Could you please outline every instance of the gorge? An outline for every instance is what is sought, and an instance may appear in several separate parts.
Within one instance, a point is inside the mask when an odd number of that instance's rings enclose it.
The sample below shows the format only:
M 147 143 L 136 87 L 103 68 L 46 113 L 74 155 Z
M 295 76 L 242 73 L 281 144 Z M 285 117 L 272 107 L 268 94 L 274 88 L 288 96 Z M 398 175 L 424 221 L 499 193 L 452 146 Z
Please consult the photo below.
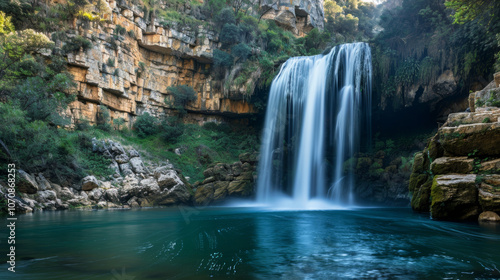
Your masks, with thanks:
M 500 1 L 428 0 L 91 0 L 0 0 L 0 218 L 7 226 L 0 226 L 0 279 L 408 279 L 496 279 L 500 277 L 500 125 Z

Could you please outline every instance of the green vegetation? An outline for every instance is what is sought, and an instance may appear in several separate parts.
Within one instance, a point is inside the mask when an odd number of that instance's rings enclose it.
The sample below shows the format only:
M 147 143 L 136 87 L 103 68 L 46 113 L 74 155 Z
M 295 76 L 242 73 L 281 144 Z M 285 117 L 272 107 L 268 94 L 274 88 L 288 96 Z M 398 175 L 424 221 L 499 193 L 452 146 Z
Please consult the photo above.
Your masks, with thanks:
M 166 101 L 167 105 L 169 103 L 182 115 L 186 113 L 185 108 L 185 107 L 188 103 L 196 100 L 197 99 L 197 95 L 195 90 L 191 87 L 186 85 L 180 85 L 178 86 L 168 87 L 167 89 L 169 94 L 173 97 L 173 101 L 170 99 Z
M 457 0 L 445 1 L 423 0 L 404 0 L 401 7 L 385 10 L 381 17 L 380 24 L 384 29 L 373 41 L 374 71 L 375 91 L 380 93 L 381 98 L 393 100 L 385 103 L 398 107 L 401 103 L 402 94 L 417 82 L 428 84 L 436 81 L 440 74 L 446 70 L 451 69 L 456 77 L 461 77 L 459 90 L 465 95 L 473 80 L 469 77 L 477 77 L 482 76 L 488 81 L 494 71 L 495 53 L 500 57 L 500 49 L 497 39 L 497 35 L 500 31 L 500 5 L 498 1 L 471 1 Z
M 96 134 L 99 139 L 107 138 L 116 140 L 125 145 L 129 145 L 141 152 L 142 156 L 155 162 L 161 162 L 167 159 L 186 176 L 190 177 L 192 182 L 203 179 L 203 171 L 211 165 L 220 162 L 232 163 L 237 161 L 240 153 L 258 151 L 259 143 L 256 132 L 251 128 L 236 129 L 227 124 L 207 123 L 203 126 L 192 124 L 181 124 L 176 118 L 165 118 L 160 122 L 145 112 L 139 122 L 139 116 L 135 123 L 136 129 L 134 133 L 125 129 L 120 131 L 106 132 L 92 128 L 92 133 Z M 141 129 L 136 125 L 141 122 Z M 181 153 L 176 155 L 176 148 Z M 147 129 L 145 133 L 142 129 Z

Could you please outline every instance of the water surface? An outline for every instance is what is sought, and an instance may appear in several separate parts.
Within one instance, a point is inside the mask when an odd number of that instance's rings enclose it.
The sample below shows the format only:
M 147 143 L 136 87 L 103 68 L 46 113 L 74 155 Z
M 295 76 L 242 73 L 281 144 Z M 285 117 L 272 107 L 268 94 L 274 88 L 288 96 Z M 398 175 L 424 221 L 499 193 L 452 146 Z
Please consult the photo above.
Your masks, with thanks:
M 0 266 L 0 279 L 185 279 L 437 279 L 500 279 L 500 228 L 458 223 L 432 221 L 425 215 L 416 214 L 405 208 L 313 211 L 274 211 L 252 208 L 180 208 L 122 211 L 72 211 L 48 212 L 19 216 L 16 232 L 18 261 L 15 274 L 8 272 L 5 262 Z M 0 239 L 4 249 L 7 232 L 2 228 Z

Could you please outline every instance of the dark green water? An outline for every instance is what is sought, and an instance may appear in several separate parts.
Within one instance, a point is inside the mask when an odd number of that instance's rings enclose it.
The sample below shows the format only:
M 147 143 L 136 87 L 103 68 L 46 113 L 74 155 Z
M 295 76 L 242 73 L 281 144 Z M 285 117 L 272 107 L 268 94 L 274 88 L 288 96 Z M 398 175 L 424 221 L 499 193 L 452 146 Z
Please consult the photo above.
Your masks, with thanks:
M 466 224 L 431 221 L 427 216 L 415 214 L 408 209 L 370 209 L 326 211 L 272 211 L 244 208 L 173 208 L 126 211 L 74 211 L 48 212 L 19 216 L 16 232 L 17 252 L 16 274 L 8 272 L 6 263 L 0 264 L 0 279 L 112 279 L 116 280 L 163 279 L 409 279 L 500 279 L 500 228 Z M 7 232 L 2 228 L 0 239 L 3 253 L 6 246 Z

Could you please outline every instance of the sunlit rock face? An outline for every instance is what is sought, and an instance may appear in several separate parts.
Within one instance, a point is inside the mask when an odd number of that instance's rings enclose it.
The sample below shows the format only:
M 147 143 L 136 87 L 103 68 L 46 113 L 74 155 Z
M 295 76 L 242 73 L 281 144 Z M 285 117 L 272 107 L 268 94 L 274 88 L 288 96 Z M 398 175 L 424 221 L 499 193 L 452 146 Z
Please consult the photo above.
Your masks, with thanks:
M 178 27 L 166 28 L 156 20 L 152 22 L 145 22 L 143 9 L 132 1 L 107 1 L 112 12 L 103 15 L 104 22 L 86 22 L 80 19 L 76 20 L 73 29 L 69 31 L 69 38 L 79 35 L 92 42 L 92 49 L 67 54 L 69 70 L 77 84 L 78 98 L 69 108 L 67 114 L 74 120 L 85 119 L 95 123 L 100 104 L 107 106 L 111 111 L 111 119 L 123 118 L 127 121 L 133 121 L 134 116 L 147 112 L 158 117 L 172 108 L 165 100 L 170 98 L 167 90 L 168 86 L 185 85 L 191 86 L 197 93 L 197 99 L 186 106 L 188 111 L 195 114 L 190 118 L 195 122 L 201 121 L 206 114 L 210 114 L 212 119 L 218 116 L 243 116 L 254 113 L 255 109 L 245 98 L 241 98 L 241 92 L 248 92 L 245 87 L 224 92 L 221 80 L 215 80 L 211 75 L 213 70 L 212 51 L 220 45 L 217 34 L 201 26 L 196 30 Z M 126 30 L 117 35 L 116 30 L 121 26 Z M 63 42 L 56 40 L 56 45 L 62 48 Z
M 295 34 L 302 35 L 315 27 L 321 29 L 324 27 L 324 12 L 323 8 L 324 0 L 264 0 L 259 2 L 262 10 L 265 11 L 262 18 L 275 20 L 278 24 L 294 32 Z
M 437 134 L 432 138 L 424 152 L 415 154 L 413 171 L 411 175 L 409 189 L 412 196 L 411 205 L 414 210 L 422 212 L 430 211 L 433 218 L 443 220 L 462 220 L 477 219 L 480 213 L 488 211 L 500 213 L 500 174 L 500 140 L 500 90 L 494 81 L 483 90 L 473 93 L 469 97 L 469 106 L 472 112 L 456 113 L 448 115 L 447 122 L 439 129 Z

